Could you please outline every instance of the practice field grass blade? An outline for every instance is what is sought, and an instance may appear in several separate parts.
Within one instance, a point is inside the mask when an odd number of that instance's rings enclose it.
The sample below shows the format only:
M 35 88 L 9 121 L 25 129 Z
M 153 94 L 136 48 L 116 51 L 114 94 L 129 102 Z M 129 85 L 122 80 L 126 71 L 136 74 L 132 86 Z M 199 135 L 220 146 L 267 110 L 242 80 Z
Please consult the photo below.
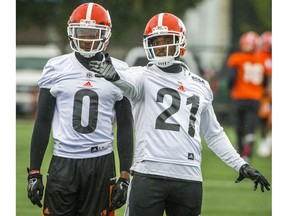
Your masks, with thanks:
M 262 193 L 259 187 L 257 191 L 253 191 L 253 182 L 245 178 L 241 183 L 236 184 L 234 182 L 238 176 L 237 172 L 229 167 L 223 162 L 203 143 L 202 158 L 203 156 L 202 169 L 204 181 L 203 184 L 204 190 L 203 197 L 202 216 L 272 216 L 272 192 L 270 191 Z M 27 197 L 27 173 L 26 169 L 29 165 L 30 142 L 33 126 L 33 121 L 17 119 L 16 126 L 16 216 L 37 216 L 41 215 L 41 209 L 33 205 Z M 271 158 L 259 158 L 255 153 L 251 163 L 251 165 L 259 170 L 272 185 L 272 162 Z M 44 176 L 46 174 L 52 153 L 52 139 L 50 139 L 50 143 L 46 151 L 41 171 Z M 235 138 L 233 131 L 229 128 L 225 128 L 228 136 L 229 136 L 232 142 L 234 142 Z M 124 213 L 125 205 L 123 207 L 115 212 L 117 216 L 122 216 Z M 116 157 L 117 167 L 118 169 L 118 158 L 116 153 Z M 44 185 L 46 182 L 46 178 L 44 177 Z

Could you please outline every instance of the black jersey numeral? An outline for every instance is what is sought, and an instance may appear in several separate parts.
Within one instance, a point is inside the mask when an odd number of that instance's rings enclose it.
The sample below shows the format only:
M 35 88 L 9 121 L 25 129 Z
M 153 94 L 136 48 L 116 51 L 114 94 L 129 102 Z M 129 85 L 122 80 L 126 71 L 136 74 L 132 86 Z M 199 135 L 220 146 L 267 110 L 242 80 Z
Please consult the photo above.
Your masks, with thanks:
M 190 111 L 189 126 L 188 132 L 191 137 L 194 137 L 195 133 L 195 128 L 196 114 L 198 110 L 199 106 L 199 97 L 195 95 L 192 96 L 188 98 L 187 99 L 186 105 L 192 104 Z
M 170 107 L 169 107 L 165 110 L 157 117 L 156 122 L 156 129 L 169 130 L 175 131 L 179 131 L 180 129 L 180 125 L 178 124 L 166 123 L 165 121 L 171 116 L 175 113 L 179 111 L 180 107 L 180 101 L 181 99 L 179 94 L 176 90 L 168 88 L 163 88 L 158 91 L 156 101 L 159 102 L 163 103 L 164 96 L 166 95 L 170 95 L 172 98 L 172 102 Z
M 180 130 L 180 126 L 179 124 L 171 123 L 167 123 L 166 120 L 179 111 L 181 102 L 181 98 L 179 93 L 176 90 L 168 88 L 163 88 L 158 91 L 157 96 L 156 102 L 158 102 L 163 103 L 163 102 L 165 95 L 167 95 L 171 96 L 172 100 L 171 105 L 166 109 L 158 116 L 156 120 L 155 127 L 157 129 L 165 130 L 178 131 Z M 199 97 L 196 95 L 187 98 L 186 106 L 192 104 L 190 112 L 188 134 L 192 137 L 194 137 L 195 133 L 195 128 L 196 114 L 198 110 L 199 106 Z
M 98 106 L 99 98 L 96 92 L 92 90 L 88 89 L 83 89 L 78 91 L 77 91 L 74 97 L 73 112 L 73 126 L 74 130 L 80 133 L 84 133 L 85 134 L 93 132 L 96 129 L 98 116 Z M 89 116 L 88 125 L 84 126 L 81 123 L 83 104 L 83 99 L 85 96 L 89 97 L 90 104 L 89 109 Z

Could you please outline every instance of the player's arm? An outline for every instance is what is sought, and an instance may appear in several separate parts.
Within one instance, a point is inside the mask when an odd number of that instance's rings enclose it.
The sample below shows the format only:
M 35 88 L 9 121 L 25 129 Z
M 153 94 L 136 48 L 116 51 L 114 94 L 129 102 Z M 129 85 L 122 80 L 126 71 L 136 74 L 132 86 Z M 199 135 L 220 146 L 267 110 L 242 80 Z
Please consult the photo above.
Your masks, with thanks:
M 229 67 L 228 65 L 227 69 L 227 73 L 228 87 L 229 91 L 230 89 L 231 91 L 234 86 L 236 82 L 237 78 L 237 68 L 235 67 Z
M 238 171 L 239 171 L 239 176 L 235 183 L 238 183 L 245 178 L 251 179 L 254 183 L 254 190 L 256 190 L 259 183 L 260 187 L 263 193 L 265 188 L 270 191 L 270 184 L 261 173 L 257 170 L 249 166 L 240 156 L 236 151 L 223 129 L 218 122 L 214 111 L 212 105 L 209 105 L 207 109 L 203 113 L 201 117 L 201 122 L 200 129 L 201 127 L 201 132 L 209 148 L 221 159 L 228 165 Z M 206 126 L 209 125 L 209 127 Z
M 56 101 L 54 97 L 50 94 L 49 89 L 47 89 L 41 88 L 40 91 L 38 101 L 36 118 L 32 135 L 30 153 L 30 170 L 40 170 L 41 165 L 49 140 L 50 133 L 51 129 L 51 125 Z
M 212 104 L 209 104 L 203 112 L 201 113 L 200 128 L 201 133 L 207 144 L 210 149 L 222 160 L 229 166 L 237 171 L 241 168 L 240 167 L 246 163 L 240 156 L 235 149 L 231 143 L 223 128 L 218 121 L 213 108 Z
M 265 74 L 264 75 L 262 84 L 264 88 L 264 89 L 268 87 L 269 81 L 269 75 Z
M 112 193 L 112 203 L 109 210 L 112 211 L 116 209 L 120 208 L 126 203 L 127 195 L 128 188 L 130 179 L 130 168 L 132 164 L 133 156 L 133 119 L 131 109 L 131 105 L 129 101 L 125 96 L 123 99 L 117 102 L 115 106 L 117 119 L 117 147 L 119 156 L 120 166 L 120 177 L 113 188 Z
M 43 159 L 49 140 L 50 133 L 55 104 L 55 98 L 50 94 L 49 89 L 41 88 L 39 93 L 36 118 L 32 135 L 30 150 L 30 168 L 28 168 L 28 196 L 31 201 L 34 205 L 36 204 L 40 207 L 42 207 L 41 201 L 43 194 L 44 187 L 42 181 L 42 176 L 40 170 Z
M 120 171 L 124 173 L 126 173 L 124 172 L 130 173 L 130 168 L 132 164 L 133 156 L 133 120 L 130 101 L 125 97 L 120 101 L 116 102 L 115 109 L 116 109 L 117 123 L 117 145 L 119 157 L 120 165 Z M 130 176 L 127 178 L 129 181 Z M 124 178 L 126 176 L 120 176 Z

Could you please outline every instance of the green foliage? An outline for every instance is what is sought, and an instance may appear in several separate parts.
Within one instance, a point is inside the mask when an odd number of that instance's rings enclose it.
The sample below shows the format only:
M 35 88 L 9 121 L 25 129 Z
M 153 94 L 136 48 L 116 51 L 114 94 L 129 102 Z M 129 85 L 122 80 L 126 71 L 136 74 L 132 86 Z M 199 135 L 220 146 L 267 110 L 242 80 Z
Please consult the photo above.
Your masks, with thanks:
M 174 13 L 181 18 L 184 14 L 186 8 L 193 7 L 203 0 L 184 0 L 180 1 L 168 0 L 153 0 L 149 1 L 139 0 L 116 0 L 110 1 L 104 0 L 100 0 L 95 3 L 97 3 L 108 9 L 111 16 L 113 29 L 112 34 L 111 43 L 115 42 L 117 45 L 120 41 L 133 46 L 142 44 L 142 34 L 146 24 L 151 17 L 156 14 L 162 12 L 167 12 Z M 68 43 L 66 30 L 67 22 L 74 9 L 79 5 L 85 2 L 92 2 L 80 0 L 75 1 L 65 0 L 54 1 L 44 0 L 40 1 L 34 0 L 22 0 L 16 2 L 16 26 L 17 30 L 22 31 L 30 27 L 37 26 L 44 30 L 49 26 L 53 26 L 59 34 L 64 45 Z
M 268 216 L 272 215 L 272 191 L 262 193 L 259 189 L 257 191 L 253 191 L 253 183 L 247 179 L 236 185 L 234 182 L 238 176 L 237 172 L 229 167 L 224 163 L 204 144 L 203 145 L 202 158 L 203 156 L 202 168 L 204 181 L 203 185 L 204 189 L 204 193 L 202 211 L 202 215 L 213 216 Z M 29 166 L 29 161 L 30 141 L 32 132 L 33 122 L 30 120 L 23 120 L 17 119 L 16 124 L 16 216 L 34 216 L 41 215 L 41 209 L 33 205 L 27 197 L 26 186 L 27 188 L 27 178 L 26 167 Z M 272 184 L 271 162 L 271 158 L 259 158 L 256 154 L 252 161 L 252 166 L 258 169 L 267 179 Z M 45 176 L 52 153 L 52 139 L 50 139 L 50 143 L 46 152 L 41 170 Z M 233 131 L 230 127 L 225 130 L 233 143 L 235 140 L 235 136 Z M 124 213 L 125 205 L 122 208 L 116 211 L 117 216 L 122 216 Z M 116 160 L 118 163 L 118 158 L 116 153 Z
M 248 31 L 254 31 L 260 34 L 265 31 L 272 31 L 272 0 L 242 0 L 240 1 L 233 1 L 233 14 L 232 14 L 234 22 L 233 21 L 234 37 L 234 41 L 235 47 L 238 47 L 238 43 L 240 36 L 244 33 Z
M 107 7 L 112 9 L 118 7 L 121 9 L 119 10 L 111 10 L 111 15 L 113 24 L 114 32 L 122 32 L 122 35 L 118 34 L 113 36 L 115 41 L 128 41 L 131 43 L 142 46 L 142 35 L 145 28 L 147 22 L 156 14 L 163 12 L 167 12 L 172 13 L 181 18 L 182 18 L 187 8 L 191 7 L 195 7 L 202 0 L 183 0 L 179 1 L 169 0 L 158 0 L 146 1 L 142 0 L 132 1 L 134 3 L 131 3 L 131 0 L 118 0 L 111 3 L 113 5 L 107 5 Z M 106 1 L 104 1 L 108 3 L 113 1 Z M 123 33 L 123 26 L 125 30 Z M 125 7 L 121 7 L 122 4 Z M 114 16 L 117 19 L 113 19 Z
M 112 21 L 112 36 L 110 42 L 113 46 L 124 46 L 127 48 L 131 48 L 135 46 L 142 46 L 142 35 L 146 24 L 152 16 L 158 13 L 165 12 L 173 13 L 182 19 L 187 8 L 195 7 L 204 0 L 183 0 L 179 1 L 171 0 L 115 0 L 111 1 L 103 0 L 99 0 L 96 2 L 109 10 Z M 58 46 L 63 49 L 68 43 L 66 28 L 69 17 L 75 8 L 82 3 L 91 1 L 79 0 L 16 0 L 16 17 L 17 41 L 25 41 L 30 43 L 40 41 L 35 39 L 29 39 L 29 35 L 33 36 L 38 34 L 33 31 L 35 28 L 41 31 L 48 31 L 44 33 L 42 41 L 56 40 L 54 36 L 44 39 L 49 33 L 51 27 L 59 35 Z M 248 0 L 232 1 L 232 23 L 233 47 L 238 47 L 238 40 L 241 34 L 247 31 L 253 30 L 259 33 L 261 33 L 267 30 L 272 30 L 272 0 Z M 19 34 L 23 35 L 21 40 Z

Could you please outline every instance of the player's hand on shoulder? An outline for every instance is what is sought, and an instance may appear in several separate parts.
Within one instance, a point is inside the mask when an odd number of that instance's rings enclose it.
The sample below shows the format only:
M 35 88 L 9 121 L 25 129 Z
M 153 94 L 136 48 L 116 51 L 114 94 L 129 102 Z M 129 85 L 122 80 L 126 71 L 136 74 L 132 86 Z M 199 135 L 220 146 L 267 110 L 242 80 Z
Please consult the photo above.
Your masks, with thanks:
M 109 211 L 113 211 L 122 207 L 126 202 L 127 198 L 127 194 L 129 185 L 129 181 L 126 179 L 120 177 L 117 181 L 112 190 L 112 200 L 111 205 L 109 209 Z
M 120 79 L 120 78 L 115 69 L 113 65 L 109 54 L 107 52 L 105 55 L 105 60 L 103 61 L 99 61 L 93 60 L 89 62 L 90 71 L 94 72 L 95 73 L 95 77 L 102 77 L 109 81 L 116 81 Z
M 41 200 L 43 196 L 44 187 L 43 184 L 42 180 L 42 176 L 40 173 L 40 171 L 30 171 L 28 167 L 27 169 L 28 173 L 28 188 L 27 186 L 28 197 L 34 205 L 36 205 L 35 204 L 41 208 L 42 206 Z
M 239 171 L 239 176 L 235 182 L 236 183 L 237 183 L 241 182 L 244 178 L 248 178 L 252 180 L 254 183 L 254 192 L 257 188 L 259 184 L 263 193 L 265 191 L 265 187 L 269 192 L 270 188 L 270 184 L 262 174 L 257 170 L 253 168 L 247 164 L 243 164 Z

